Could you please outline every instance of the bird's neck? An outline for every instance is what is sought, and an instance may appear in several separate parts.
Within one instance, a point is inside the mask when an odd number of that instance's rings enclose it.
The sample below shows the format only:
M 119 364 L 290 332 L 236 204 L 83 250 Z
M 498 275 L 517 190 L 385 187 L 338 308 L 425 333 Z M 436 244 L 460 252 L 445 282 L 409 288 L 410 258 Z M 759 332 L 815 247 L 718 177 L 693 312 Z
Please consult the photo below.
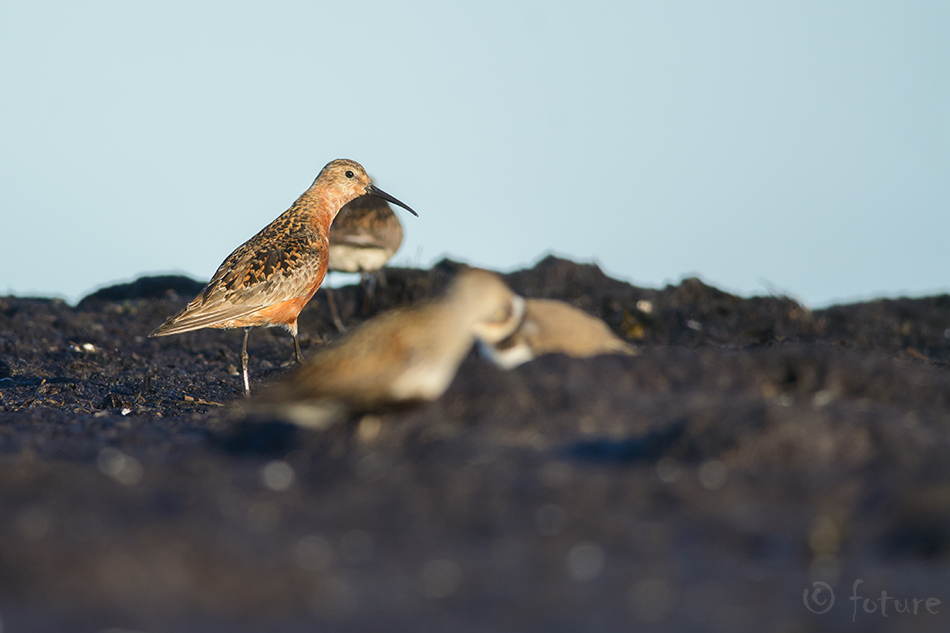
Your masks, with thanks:
M 345 195 L 338 195 L 325 191 L 316 194 L 311 187 L 300 196 L 292 207 L 300 213 L 308 215 L 313 222 L 322 229 L 324 235 L 328 234 L 331 223 L 345 204 L 350 201 Z

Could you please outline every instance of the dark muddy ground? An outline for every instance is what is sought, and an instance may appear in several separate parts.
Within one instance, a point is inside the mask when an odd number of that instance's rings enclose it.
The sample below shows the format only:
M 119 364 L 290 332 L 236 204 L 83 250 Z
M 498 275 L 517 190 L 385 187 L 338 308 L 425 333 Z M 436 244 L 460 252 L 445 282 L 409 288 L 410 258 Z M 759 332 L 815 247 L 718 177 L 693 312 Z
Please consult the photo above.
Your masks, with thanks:
M 549 355 L 505 374 L 472 355 L 443 399 L 415 409 L 364 418 L 322 433 L 267 426 L 246 429 L 225 405 L 240 398 L 238 331 L 204 331 L 156 340 L 144 336 L 192 297 L 201 285 L 178 278 L 152 279 L 102 291 L 73 308 L 60 301 L 0 297 L 0 629 L 5 633 L 25 631 L 346 631 L 391 630 L 499 632 L 648 631 L 947 631 L 950 618 L 950 296 L 876 301 L 811 312 L 784 297 L 737 298 L 691 279 L 661 290 L 639 289 L 604 276 L 597 268 L 551 258 L 506 278 L 522 295 L 561 298 L 598 316 L 642 350 L 639 356 L 577 360 Z M 446 261 L 432 270 L 391 269 L 375 306 L 382 309 L 434 294 L 457 267 Z M 293 367 L 291 338 L 283 331 L 254 330 L 250 339 L 252 386 L 274 381 Z M 336 335 L 321 291 L 299 319 L 305 356 Z M 355 285 L 336 292 L 346 321 L 362 319 L 362 293 Z

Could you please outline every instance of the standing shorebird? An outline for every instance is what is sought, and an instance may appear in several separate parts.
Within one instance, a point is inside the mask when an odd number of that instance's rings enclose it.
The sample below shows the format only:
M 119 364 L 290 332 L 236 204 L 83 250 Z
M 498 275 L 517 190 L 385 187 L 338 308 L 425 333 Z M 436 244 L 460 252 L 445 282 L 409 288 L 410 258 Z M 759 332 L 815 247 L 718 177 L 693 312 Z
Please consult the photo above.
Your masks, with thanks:
M 636 355 L 636 349 L 617 337 L 603 321 L 562 301 L 547 299 L 527 299 L 523 321 L 511 335 L 500 341 L 481 339 L 479 343 L 479 351 L 500 367 L 510 369 L 545 354 L 560 353 L 577 358 L 581 358 L 605 354 L 617 354 Z
M 400 404 L 437 399 L 446 390 L 477 338 L 493 343 L 511 334 L 521 321 L 524 313 L 524 300 L 512 292 L 497 275 L 481 269 L 466 269 L 457 275 L 441 298 L 391 310 L 373 318 L 318 352 L 286 380 L 247 404 L 244 411 L 253 416 L 269 416 L 313 428 L 323 428 L 350 415 Z
M 374 186 L 362 166 L 352 160 L 338 159 L 327 164 L 309 187 L 291 207 L 257 234 L 232 252 L 219 267 L 206 287 L 182 310 L 148 335 L 154 337 L 175 334 L 206 328 L 245 328 L 241 355 L 244 392 L 249 397 L 247 341 L 250 328 L 255 326 L 284 327 L 293 337 L 297 362 L 303 361 L 297 334 L 297 316 L 322 283 L 328 270 L 329 230 L 333 220 L 344 205 L 361 195 L 374 195 L 396 204 L 417 215 L 410 207 Z
M 341 209 L 329 232 L 329 272 L 360 273 L 364 294 L 364 317 L 371 309 L 375 284 L 380 270 L 400 247 L 403 237 L 403 228 L 398 218 L 386 201 L 376 196 L 367 195 L 354 199 Z M 332 290 L 328 285 L 325 289 L 334 324 L 340 332 L 345 330 L 336 307 Z

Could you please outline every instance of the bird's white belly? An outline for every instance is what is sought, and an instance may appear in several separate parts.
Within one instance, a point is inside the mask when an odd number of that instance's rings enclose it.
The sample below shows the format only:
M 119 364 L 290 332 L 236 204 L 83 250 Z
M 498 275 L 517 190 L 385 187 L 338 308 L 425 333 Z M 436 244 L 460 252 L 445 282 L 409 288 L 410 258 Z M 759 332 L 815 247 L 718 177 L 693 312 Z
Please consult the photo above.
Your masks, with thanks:
M 375 271 L 383 267 L 391 255 L 384 250 L 379 248 L 358 247 L 349 245 L 335 245 L 331 244 L 329 250 L 329 268 L 334 271 L 355 273 Z
M 425 362 L 409 367 L 391 384 L 390 391 L 393 398 L 398 401 L 415 400 L 434 400 L 442 395 L 454 377 L 453 364 L 436 362 Z

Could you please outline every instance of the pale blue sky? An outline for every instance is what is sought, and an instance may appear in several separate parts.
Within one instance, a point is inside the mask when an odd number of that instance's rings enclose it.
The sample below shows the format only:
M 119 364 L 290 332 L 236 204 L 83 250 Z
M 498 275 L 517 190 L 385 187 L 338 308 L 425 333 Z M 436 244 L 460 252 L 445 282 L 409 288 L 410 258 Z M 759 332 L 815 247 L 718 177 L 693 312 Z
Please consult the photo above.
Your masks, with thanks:
M 329 160 L 346 156 L 362 163 L 383 189 L 411 205 L 421 217 L 402 216 L 407 238 L 393 263 L 426 266 L 445 256 L 504 271 L 531 265 L 547 252 L 598 263 L 610 274 L 645 286 L 659 286 L 691 273 L 734 293 L 762 294 L 776 288 L 815 306 L 841 299 L 948 291 L 950 282 L 950 1 L 935 1 L 561 2 L 396 3 L 386 2 L 31 2 L 0 3 L 0 201 L 3 241 L 0 258 L 0 294 L 63 296 L 73 301 L 100 286 L 150 273 L 180 272 L 205 280 L 232 250 L 287 208 Z

